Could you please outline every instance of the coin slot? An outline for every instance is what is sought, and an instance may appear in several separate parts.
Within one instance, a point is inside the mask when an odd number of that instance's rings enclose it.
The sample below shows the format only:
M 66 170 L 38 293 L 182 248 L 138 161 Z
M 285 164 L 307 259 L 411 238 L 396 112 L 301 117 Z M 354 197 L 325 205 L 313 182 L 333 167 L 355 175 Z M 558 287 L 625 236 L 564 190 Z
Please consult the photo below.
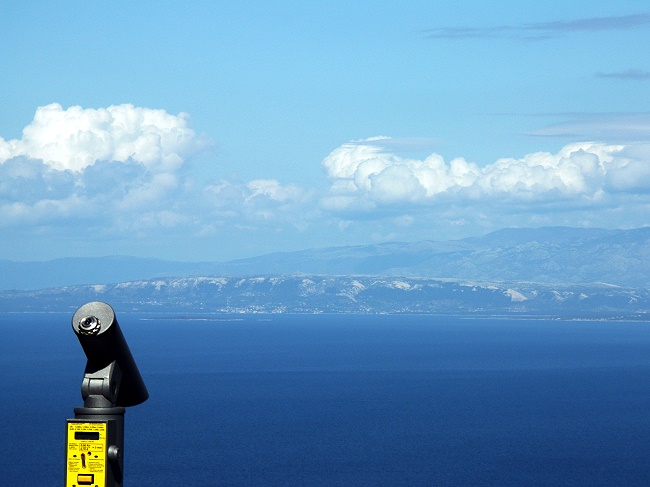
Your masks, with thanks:
M 92 485 L 94 482 L 94 474 L 78 474 L 77 479 L 77 483 L 80 485 Z

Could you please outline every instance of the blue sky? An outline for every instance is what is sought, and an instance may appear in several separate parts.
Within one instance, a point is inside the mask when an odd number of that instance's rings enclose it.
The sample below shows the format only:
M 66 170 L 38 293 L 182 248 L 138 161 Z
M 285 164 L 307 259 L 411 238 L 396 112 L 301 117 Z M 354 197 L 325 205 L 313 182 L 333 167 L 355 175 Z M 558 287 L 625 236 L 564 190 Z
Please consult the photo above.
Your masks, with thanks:
M 389 241 L 443 240 L 483 234 L 505 227 L 562 225 L 629 229 L 650 224 L 650 11 L 647 1 L 447 2 L 160 2 L 134 5 L 130 2 L 67 2 L 7 1 L 0 4 L 0 67 L 0 259 L 41 260 L 67 256 L 129 255 L 184 260 L 226 260 L 277 251 Z

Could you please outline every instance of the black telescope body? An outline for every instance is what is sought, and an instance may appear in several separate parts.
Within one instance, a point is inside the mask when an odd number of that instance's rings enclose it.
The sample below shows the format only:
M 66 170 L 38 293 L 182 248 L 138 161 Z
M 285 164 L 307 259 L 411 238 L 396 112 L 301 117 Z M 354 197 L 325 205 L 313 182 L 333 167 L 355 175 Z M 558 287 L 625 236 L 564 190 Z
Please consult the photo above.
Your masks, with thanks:
M 148 392 L 117 321 L 114 311 L 108 304 L 101 302 L 91 302 L 80 307 L 74 315 L 72 321 L 72 327 L 82 347 L 87 358 L 85 374 L 94 374 L 115 362 L 119 368 L 121 379 L 115 398 L 114 406 L 129 407 L 142 403 L 149 397 Z

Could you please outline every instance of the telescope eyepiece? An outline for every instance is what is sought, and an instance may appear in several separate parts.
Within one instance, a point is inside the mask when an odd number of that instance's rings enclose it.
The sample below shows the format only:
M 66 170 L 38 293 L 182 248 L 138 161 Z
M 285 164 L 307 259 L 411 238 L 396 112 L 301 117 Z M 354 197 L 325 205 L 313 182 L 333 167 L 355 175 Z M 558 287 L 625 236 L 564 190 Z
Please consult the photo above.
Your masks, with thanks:
M 85 335 L 94 335 L 98 333 L 101 329 L 101 323 L 99 319 L 95 316 L 87 316 L 79 320 L 78 325 L 78 329 L 80 334 Z

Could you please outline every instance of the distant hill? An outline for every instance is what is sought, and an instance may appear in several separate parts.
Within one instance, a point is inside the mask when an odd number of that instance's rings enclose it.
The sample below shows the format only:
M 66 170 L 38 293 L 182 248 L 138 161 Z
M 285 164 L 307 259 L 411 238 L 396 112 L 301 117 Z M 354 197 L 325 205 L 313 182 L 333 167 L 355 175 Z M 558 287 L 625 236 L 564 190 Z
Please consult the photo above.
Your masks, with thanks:
M 220 266 L 222 272 L 240 275 L 255 274 L 283 274 L 300 272 L 319 274 L 351 274 L 384 275 L 493 281 L 530 281 L 544 283 L 579 283 L 602 282 L 629 287 L 650 288 L 650 227 L 628 230 L 581 229 L 561 227 L 550 227 L 537 229 L 505 229 L 484 236 L 451 241 L 427 241 L 415 243 L 395 243 L 310 250 L 299 252 L 273 254 L 226 263 Z
M 82 304 L 91 301 L 105 301 L 121 311 L 154 313 L 165 316 L 190 316 L 199 314 L 238 313 L 413 313 L 494 317 L 554 317 L 568 319 L 631 319 L 648 320 L 650 316 L 650 290 L 629 289 L 606 285 L 590 284 L 555 285 L 515 282 L 501 282 L 495 283 L 394 277 L 293 275 L 274 277 L 214 277 L 172 278 L 136 281 L 107 285 L 86 285 L 30 291 L 0 291 L 0 309 L 5 311 L 72 312 Z
M 650 288 L 650 227 L 626 230 L 585 229 L 562 227 L 505 229 L 483 236 L 450 241 L 426 241 L 414 243 L 395 242 L 371 245 L 324 248 L 271 254 L 221 263 L 212 262 L 188 263 L 126 257 L 72 258 L 40 262 L 22 262 L 0 261 L 0 289 L 28 290 L 84 284 L 105 284 L 155 278 L 205 276 L 245 276 L 311 274 L 316 275 L 349 275 L 390 276 L 487 281 L 526 281 L 551 284 L 604 283 L 631 288 Z

